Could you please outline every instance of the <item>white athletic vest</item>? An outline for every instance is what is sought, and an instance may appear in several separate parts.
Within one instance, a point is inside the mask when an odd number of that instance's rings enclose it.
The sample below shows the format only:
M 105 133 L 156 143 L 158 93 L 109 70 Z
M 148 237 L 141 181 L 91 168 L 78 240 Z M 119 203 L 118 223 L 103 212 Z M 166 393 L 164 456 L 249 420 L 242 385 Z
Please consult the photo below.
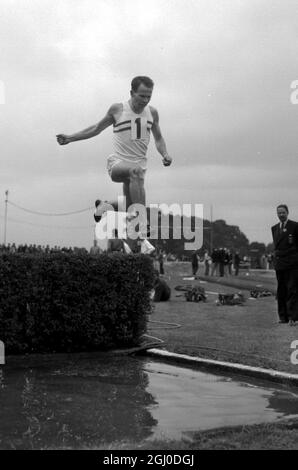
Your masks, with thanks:
M 128 102 L 124 102 L 123 105 L 123 109 L 119 118 L 113 127 L 113 132 L 114 156 L 122 160 L 139 163 L 142 168 L 146 168 L 147 161 L 146 154 L 150 139 L 150 131 L 153 124 L 153 119 L 149 105 L 145 107 L 141 114 L 137 114 L 133 112 Z

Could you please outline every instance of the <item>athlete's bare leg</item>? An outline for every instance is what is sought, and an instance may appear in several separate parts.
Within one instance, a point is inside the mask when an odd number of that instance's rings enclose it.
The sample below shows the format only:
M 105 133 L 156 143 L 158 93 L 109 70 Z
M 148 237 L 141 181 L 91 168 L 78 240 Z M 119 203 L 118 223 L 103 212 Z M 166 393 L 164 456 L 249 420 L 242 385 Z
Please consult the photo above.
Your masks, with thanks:
M 111 173 L 111 177 L 112 181 L 116 182 L 120 182 L 124 183 L 125 191 L 127 191 L 126 197 L 129 196 L 129 201 L 132 204 L 127 204 L 128 206 L 135 203 L 145 205 L 145 199 L 144 178 L 145 172 L 139 165 L 126 162 L 119 162 L 112 168 Z
M 123 193 L 126 198 L 126 210 L 134 215 L 138 214 L 140 218 L 139 223 L 140 221 L 139 230 L 142 237 L 147 237 L 149 233 L 147 225 L 147 218 L 143 211 L 139 213 L 138 209 L 133 206 L 135 204 L 141 204 L 145 209 L 145 203 L 146 199 L 145 196 L 144 181 L 145 171 L 138 164 L 134 164 L 130 162 L 118 162 L 112 169 L 110 174 L 113 182 L 123 182 Z M 131 211 L 127 210 L 131 207 Z
M 129 180 L 125 180 L 127 181 L 123 182 L 123 195 L 125 196 L 126 200 L 126 211 L 133 203 L 130 196 L 130 191 L 129 184 L 130 184 Z
M 139 165 L 127 162 L 118 162 L 111 170 L 110 175 L 113 182 L 123 183 L 123 194 L 126 199 L 126 212 L 131 207 L 131 214 L 135 214 L 133 216 L 139 215 L 140 219 L 137 226 L 139 231 L 140 237 L 144 246 L 145 246 L 146 241 L 148 246 L 148 241 L 143 239 L 147 237 L 147 219 L 146 215 L 143 215 L 143 211 L 139 214 L 139 210 L 135 211 L 133 204 L 139 204 L 145 207 L 145 198 L 144 179 L 145 171 Z M 137 244 L 138 242 L 135 238 L 130 239 L 129 234 L 127 240 L 133 252 L 138 250 Z M 147 245 L 145 252 L 150 253 L 154 248 L 149 242 L 149 249 Z M 113 206 L 116 211 L 118 209 L 115 203 L 105 201 Z M 143 249 L 142 245 L 140 249 Z

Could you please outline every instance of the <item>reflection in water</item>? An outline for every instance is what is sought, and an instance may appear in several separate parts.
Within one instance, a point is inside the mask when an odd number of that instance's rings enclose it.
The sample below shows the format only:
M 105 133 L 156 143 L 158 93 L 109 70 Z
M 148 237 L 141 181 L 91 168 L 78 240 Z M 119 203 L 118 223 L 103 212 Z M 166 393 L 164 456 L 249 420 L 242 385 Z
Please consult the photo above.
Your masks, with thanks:
M 156 424 L 147 407 L 156 403 L 154 399 L 146 390 L 148 383 L 148 374 L 143 371 L 141 362 L 125 358 L 103 359 L 100 356 L 81 360 L 77 364 L 69 360 L 58 368 L 52 365 L 45 368 L 41 366 L 32 368 L 4 368 L 5 393 L 0 390 L 1 409 L 0 414 L 0 448 L 35 448 L 65 446 L 78 447 L 123 440 L 140 441 L 149 436 Z
M 291 416 L 298 415 L 298 404 L 297 395 L 294 393 L 283 391 L 278 391 L 274 390 L 268 399 L 268 407 L 277 412 L 283 415 L 281 416 L 286 416 L 290 417 Z
M 113 444 L 123 441 L 136 443 L 158 437 L 179 438 L 186 433 L 190 436 L 197 430 L 219 427 L 273 421 L 280 417 L 298 415 L 298 402 L 296 394 L 268 384 L 204 373 L 142 358 L 122 357 L 113 357 L 97 353 L 89 354 L 33 356 L 10 358 L 5 366 L 0 369 L 0 449 L 81 448 L 96 447 L 107 448 Z
M 204 373 L 187 368 L 172 366 L 165 364 L 151 362 L 145 366 L 150 378 L 150 392 L 158 398 L 158 407 L 153 407 L 152 413 L 158 422 L 158 427 L 154 429 L 154 437 L 172 438 L 179 439 L 182 435 L 193 436 L 196 431 L 229 426 L 253 424 L 265 422 L 272 422 L 281 417 L 298 415 L 298 395 L 287 391 L 281 387 L 276 386 L 264 381 L 260 382 L 248 378 L 230 377 Z M 273 395 L 276 401 L 276 408 L 270 405 Z M 287 401 L 288 405 L 287 409 L 280 407 Z M 164 380 L 158 378 L 163 375 L 165 376 Z

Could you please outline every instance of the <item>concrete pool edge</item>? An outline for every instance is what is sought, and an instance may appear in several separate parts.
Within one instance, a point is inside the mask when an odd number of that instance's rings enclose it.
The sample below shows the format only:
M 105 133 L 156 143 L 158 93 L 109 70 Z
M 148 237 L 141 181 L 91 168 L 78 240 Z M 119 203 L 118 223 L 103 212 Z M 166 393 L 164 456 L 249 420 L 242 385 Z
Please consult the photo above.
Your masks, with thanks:
M 277 383 L 290 385 L 298 388 L 298 374 L 293 374 L 272 369 L 268 369 L 257 367 L 249 366 L 237 363 L 232 363 L 197 357 L 198 356 L 189 356 L 184 354 L 180 354 L 161 349 L 151 348 L 153 349 L 147 349 L 144 354 L 160 359 L 166 360 L 173 363 L 177 363 L 197 367 L 197 368 L 211 370 L 219 372 L 232 372 L 239 375 L 252 377 L 266 380 Z

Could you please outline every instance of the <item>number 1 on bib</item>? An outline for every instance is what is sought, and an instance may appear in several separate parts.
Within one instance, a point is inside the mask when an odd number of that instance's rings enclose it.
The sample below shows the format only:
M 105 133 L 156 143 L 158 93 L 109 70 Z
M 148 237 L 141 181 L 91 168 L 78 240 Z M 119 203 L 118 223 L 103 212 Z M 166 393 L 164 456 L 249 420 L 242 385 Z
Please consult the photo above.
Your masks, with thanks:
M 146 139 L 147 133 L 147 119 L 143 117 L 139 117 L 134 120 L 131 121 L 131 139 L 134 140 L 142 140 Z

